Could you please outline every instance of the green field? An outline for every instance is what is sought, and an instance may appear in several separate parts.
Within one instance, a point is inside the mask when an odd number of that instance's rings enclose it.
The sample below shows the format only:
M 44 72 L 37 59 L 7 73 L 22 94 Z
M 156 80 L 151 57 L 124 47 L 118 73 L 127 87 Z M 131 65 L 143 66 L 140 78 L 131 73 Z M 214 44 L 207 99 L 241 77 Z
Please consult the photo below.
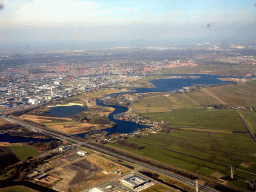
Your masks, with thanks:
M 151 187 L 147 189 L 143 190 L 143 192 L 175 192 L 178 190 L 174 190 L 173 188 L 173 190 L 164 186 L 160 184 L 156 184 Z
M 207 106 L 218 105 L 222 104 L 237 107 L 241 106 L 252 107 L 256 107 L 256 100 L 255 96 L 256 88 L 256 81 L 246 82 L 248 83 L 227 85 L 212 87 L 197 89 L 184 94 L 181 93 L 177 94 L 168 94 L 159 96 L 149 97 L 142 98 L 142 99 L 132 103 L 129 107 L 133 109 L 138 113 L 145 113 L 166 112 L 171 111 L 177 109 L 203 109 Z
M 251 130 L 255 135 L 256 133 L 256 113 L 254 111 L 250 111 L 240 110 L 239 111 L 243 116 L 247 125 Z
M 190 98 L 185 94 L 173 94 L 171 95 L 160 96 L 150 97 L 146 97 L 136 102 L 132 103 L 129 107 L 134 109 L 138 113 L 147 113 L 162 112 L 166 112 L 171 111 L 174 109 L 203 109 L 204 107 L 199 105 Z
M 32 157 L 38 155 L 40 152 L 35 149 L 28 146 L 9 146 L 9 147 L 17 157 L 20 160 L 22 160 L 28 157 Z
M 238 114 L 233 110 L 203 110 L 205 109 L 197 110 L 187 110 L 183 109 L 185 110 L 173 110 L 172 112 L 158 113 L 145 113 L 141 114 L 142 116 L 147 117 L 152 121 L 160 121 L 169 122 L 170 126 L 177 127 L 188 127 L 205 128 L 223 130 L 230 130 L 247 131 L 247 130 L 240 118 Z
M 227 104 L 231 106 L 250 106 L 248 107 L 254 106 L 255 108 L 256 104 L 255 94 L 256 88 L 256 81 L 252 81 L 246 83 L 240 84 L 228 85 L 215 87 L 207 88 L 207 90 L 214 94 L 214 95 L 222 100 Z
M 256 174 L 256 145 L 249 134 L 220 133 L 214 132 L 207 132 L 183 130 L 178 130 L 170 133 L 159 133 L 146 136 L 142 136 L 139 138 L 133 138 L 129 137 L 126 141 L 132 143 L 145 147 L 145 148 L 138 150 L 133 149 L 114 143 L 109 144 L 150 158 L 184 169 L 202 174 L 207 176 L 214 177 L 214 173 L 218 172 L 220 174 L 227 177 L 230 173 L 230 167 L 232 166 L 241 170 L 254 173 Z M 237 171 L 236 172 L 236 176 L 243 180 L 248 179 L 252 179 L 256 176 Z

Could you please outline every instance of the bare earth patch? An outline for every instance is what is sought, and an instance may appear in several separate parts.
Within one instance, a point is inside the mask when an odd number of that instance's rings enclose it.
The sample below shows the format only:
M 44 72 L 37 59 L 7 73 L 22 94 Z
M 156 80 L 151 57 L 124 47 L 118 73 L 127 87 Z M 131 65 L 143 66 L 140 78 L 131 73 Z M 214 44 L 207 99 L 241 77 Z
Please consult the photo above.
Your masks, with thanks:
M 73 163 L 72 164 L 68 163 L 66 165 L 58 167 L 48 173 L 50 174 L 61 179 L 53 188 L 54 190 L 61 191 L 67 191 L 70 189 L 73 191 L 78 191 L 86 189 L 91 187 L 108 181 L 112 179 L 118 175 L 111 174 L 113 175 L 107 175 L 103 173 L 101 167 L 98 166 L 98 164 L 94 164 L 89 161 L 86 160 L 88 159 L 82 159 L 79 161 L 77 161 Z M 108 163 L 111 164 L 111 162 Z
M 220 178 L 224 177 L 224 175 L 218 172 L 215 172 L 211 174 L 211 176 L 217 178 L 218 179 L 222 179 Z
M 245 168 L 249 168 L 251 165 L 252 164 L 245 163 L 241 163 L 240 166 Z
M 84 133 L 92 130 L 96 130 L 108 128 L 112 127 L 113 125 L 108 124 L 104 125 L 96 124 L 92 124 L 85 122 L 78 122 L 71 119 L 73 118 L 60 118 L 43 116 L 29 115 L 23 115 L 18 118 L 21 118 L 23 120 L 27 120 L 31 122 L 36 122 L 34 123 L 42 124 L 54 130 L 68 134 L 75 134 Z M 102 112 L 100 115 L 101 117 L 106 116 L 114 110 L 114 109 L 109 107 L 107 108 L 111 111 L 107 112 Z
M 120 173 L 125 173 L 129 171 L 128 169 L 120 165 L 106 159 L 102 157 L 100 157 L 96 155 L 91 155 L 87 157 L 87 160 L 93 164 L 95 164 L 105 171 L 111 173 L 109 174 L 113 174 L 114 171 L 119 170 L 122 172 Z

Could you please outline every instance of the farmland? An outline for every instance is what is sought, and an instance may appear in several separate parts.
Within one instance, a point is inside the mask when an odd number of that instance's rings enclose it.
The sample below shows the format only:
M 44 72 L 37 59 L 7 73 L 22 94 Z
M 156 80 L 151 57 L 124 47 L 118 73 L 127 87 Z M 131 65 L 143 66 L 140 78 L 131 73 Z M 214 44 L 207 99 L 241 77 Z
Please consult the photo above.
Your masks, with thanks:
M 177 167 L 217 179 L 230 177 L 230 166 L 235 167 L 235 177 L 233 181 L 227 181 L 231 185 L 236 185 L 245 189 L 248 182 L 255 178 L 256 172 L 256 144 L 250 135 L 244 124 L 255 134 L 256 132 L 256 115 L 255 111 L 256 103 L 255 93 L 256 89 L 256 81 L 251 81 L 245 83 L 219 86 L 201 87 L 202 88 L 190 87 L 190 91 L 186 93 L 170 93 L 145 97 L 132 103 L 129 107 L 139 114 L 147 118 L 152 121 L 164 122 L 164 128 L 170 128 L 169 131 L 136 138 L 129 137 L 123 146 L 122 142 L 116 142 L 109 145 L 115 146 Z M 137 149 L 129 147 L 129 142 L 141 147 Z
M 22 160 L 28 157 L 32 157 L 38 155 L 40 152 L 28 146 L 9 146 L 9 147 L 17 157 L 20 160 Z
M 207 176 L 219 179 L 219 178 L 227 176 L 230 174 L 230 165 L 240 170 L 255 173 L 256 171 L 256 160 L 255 153 L 256 155 L 255 144 L 248 134 L 221 133 L 210 132 L 206 132 L 183 130 L 178 130 L 170 133 L 159 133 L 146 136 L 142 136 L 139 138 L 128 138 L 127 142 L 133 143 L 144 147 L 143 149 L 137 150 L 120 145 L 116 143 L 112 143 L 110 144 L 130 151 L 174 166 L 201 174 Z M 236 180 L 232 182 L 242 181 L 242 185 L 246 186 L 245 179 L 253 179 L 255 176 L 237 170 L 236 175 Z
M 9 147 L 0 146 L 0 169 L 6 167 L 19 161 L 19 160 L 12 151 Z
M 150 97 L 146 97 L 131 104 L 129 107 L 133 109 L 138 113 L 148 113 L 165 112 L 170 111 L 176 109 L 202 109 L 208 106 L 217 105 L 221 105 L 219 104 L 235 107 L 243 106 L 250 107 L 256 107 L 256 100 L 255 96 L 256 86 L 256 81 L 252 81 L 246 83 L 227 85 L 211 87 L 204 88 L 200 88 L 190 87 L 195 90 L 185 93 L 169 94 L 158 96 Z
M 177 190 L 173 190 L 169 189 L 166 187 L 162 185 L 158 184 L 157 184 L 143 191 L 146 192 L 174 192 Z
M 169 122 L 171 127 L 192 127 L 203 128 L 223 130 L 228 130 L 233 131 L 231 130 L 242 131 L 246 131 L 246 128 L 243 123 L 240 119 L 238 114 L 233 110 L 207 110 L 203 109 L 197 110 L 196 109 L 192 110 L 180 109 L 182 110 L 173 110 L 172 112 L 160 113 L 154 113 L 140 114 L 148 118 L 152 121 L 160 121 Z
M 240 110 L 239 111 L 244 118 L 247 125 L 251 130 L 255 135 L 256 133 L 256 113 L 252 111 L 248 111 Z

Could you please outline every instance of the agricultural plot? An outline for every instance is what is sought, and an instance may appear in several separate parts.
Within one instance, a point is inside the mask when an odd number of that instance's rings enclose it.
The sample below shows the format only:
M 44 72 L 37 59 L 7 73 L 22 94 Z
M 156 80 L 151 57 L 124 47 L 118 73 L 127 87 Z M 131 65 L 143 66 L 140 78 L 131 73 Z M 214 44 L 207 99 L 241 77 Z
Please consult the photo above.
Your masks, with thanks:
M 0 169 L 6 167 L 19 161 L 19 160 L 15 155 L 10 149 L 11 148 L 7 147 L 0 146 Z
M 166 112 L 171 111 L 177 109 L 202 109 L 206 106 L 225 104 L 231 106 L 241 106 L 256 107 L 256 99 L 255 95 L 256 87 L 256 81 L 252 81 L 246 83 L 240 84 L 228 85 L 213 87 L 203 88 L 194 90 L 188 93 L 170 94 L 171 95 L 161 96 L 147 97 L 132 103 L 129 107 L 133 108 L 137 113 L 145 113 Z
M 148 118 L 152 121 L 160 121 L 169 122 L 170 126 L 179 127 L 191 127 L 204 128 L 224 130 L 230 130 L 245 131 L 247 130 L 243 123 L 236 112 L 232 110 L 173 110 L 172 112 L 162 113 L 152 113 L 140 114 Z
M 178 190 L 173 190 L 164 186 L 160 184 L 157 184 L 149 188 L 144 190 L 143 192 L 175 192 Z
M 110 145 L 116 146 L 147 157 L 181 168 L 199 173 L 208 176 L 218 178 L 224 177 L 230 175 L 230 167 L 232 166 L 238 169 L 256 174 L 256 145 L 249 134 L 220 133 L 216 132 L 206 132 L 183 130 L 180 130 L 169 133 L 159 133 L 146 136 L 142 136 L 139 138 L 133 138 L 129 137 L 126 141 L 132 143 L 145 147 L 143 149 L 137 150 L 115 143 L 111 143 Z M 252 179 L 256 175 L 251 175 L 241 171 L 236 171 L 236 178 L 244 181 L 247 179 Z
M 9 147 L 17 157 L 20 160 L 22 160 L 28 157 L 33 157 L 39 154 L 40 152 L 33 148 L 28 146 L 9 146 Z
M 166 163 L 204 175 L 219 179 L 230 175 L 230 166 L 235 167 L 235 180 L 229 183 L 242 187 L 246 187 L 246 181 L 255 179 L 256 171 L 256 145 L 247 130 L 239 114 L 240 113 L 243 119 L 252 132 L 256 134 L 256 112 L 247 110 L 213 109 L 206 110 L 204 107 L 223 104 L 232 107 L 256 107 L 256 99 L 255 95 L 256 87 L 256 81 L 244 83 L 204 88 L 197 89 L 183 94 L 173 94 L 148 98 L 144 98 L 131 105 L 134 110 L 143 116 L 148 118 L 152 121 L 164 122 L 168 122 L 167 126 L 180 128 L 170 133 L 160 133 L 147 136 L 142 136 L 139 138 L 127 138 L 126 145 L 122 145 L 122 142 L 110 144 L 162 162 Z M 129 142 L 142 147 L 136 150 L 129 147 Z M 166 111 L 158 109 L 165 107 Z
M 146 113 L 151 112 L 163 112 L 170 111 L 173 104 L 175 104 L 176 103 L 172 101 L 165 96 L 158 96 L 154 97 L 149 97 L 145 98 L 141 101 L 132 103 L 130 107 L 137 111 L 138 112 L 142 112 Z
M 195 90 L 197 91 L 193 91 L 186 94 L 186 95 L 194 101 L 199 105 L 206 106 L 213 105 L 217 104 L 218 105 L 222 103 L 217 99 L 211 96 L 205 92 L 201 90 Z
M 251 81 L 253 82 L 243 83 L 245 84 L 228 85 L 215 87 L 205 88 L 207 90 L 214 94 L 217 98 L 219 98 L 225 102 L 226 104 L 234 106 L 256 106 L 255 92 L 256 90 L 256 81 Z
M 247 125 L 255 135 L 256 133 L 256 113 L 254 111 L 250 111 L 240 110 L 239 111 L 242 115 L 243 116 L 245 121 Z
M 173 102 L 174 102 L 172 106 L 170 107 L 173 109 L 199 109 L 203 107 L 199 106 L 199 105 L 198 101 L 193 98 L 188 95 L 190 94 L 172 94 L 168 96 L 169 99 Z

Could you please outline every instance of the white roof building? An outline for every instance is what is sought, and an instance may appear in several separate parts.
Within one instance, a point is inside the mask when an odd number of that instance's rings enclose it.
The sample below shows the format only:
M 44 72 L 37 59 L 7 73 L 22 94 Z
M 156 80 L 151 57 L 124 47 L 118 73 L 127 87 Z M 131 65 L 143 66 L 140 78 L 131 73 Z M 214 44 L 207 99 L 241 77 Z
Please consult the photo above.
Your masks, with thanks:
M 82 156 L 86 156 L 88 153 L 84 151 L 78 151 L 77 154 Z

